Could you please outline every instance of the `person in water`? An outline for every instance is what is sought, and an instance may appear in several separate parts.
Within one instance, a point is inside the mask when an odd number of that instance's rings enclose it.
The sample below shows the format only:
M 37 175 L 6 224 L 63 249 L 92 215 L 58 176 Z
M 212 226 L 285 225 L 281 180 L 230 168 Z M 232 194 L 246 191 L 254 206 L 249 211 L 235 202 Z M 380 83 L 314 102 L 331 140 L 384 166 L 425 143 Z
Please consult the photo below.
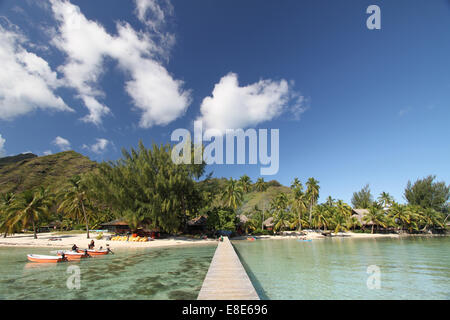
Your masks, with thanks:
M 95 245 L 94 240 L 91 240 L 90 244 L 88 246 L 89 249 L 94 249 Z
M 75 243 L 72 247 L 72 251 L 77 252 L 78 248 L 79 249 Z
M 109 252 L 107 253 L 114 254 L 110 248 L 108 243 L 107 245 L 106 243 L 106 250 Z

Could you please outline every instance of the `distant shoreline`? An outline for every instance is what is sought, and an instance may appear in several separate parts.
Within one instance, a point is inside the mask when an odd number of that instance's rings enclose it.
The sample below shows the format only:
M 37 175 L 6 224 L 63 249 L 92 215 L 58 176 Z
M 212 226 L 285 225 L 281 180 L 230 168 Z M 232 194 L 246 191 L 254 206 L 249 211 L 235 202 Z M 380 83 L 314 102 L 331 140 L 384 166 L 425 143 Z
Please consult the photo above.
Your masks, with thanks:
M 299 236 L 293 231 L 291 235 L 287 234 L 283 235 L 266 235 L 254 236 L 255 238 L 263 240 L 266 239 L 295 239 L 300 238 L 307 240 L 316 240 L 338 238 L 366 239 L 389 238 L 394 238 L 396 239 L 414 237 L 442 237 L 449 236 L 449 234 L 400 234 L 388 233 L 384 234 L 380 233 L 376 233 L 372 234 L 368 233 L 360 233 L 348 232 L 336 234 L 332 233 L 331 236 L 324 236 L 317 232 L 307 232 L 305 236 Z M 252 236 L 233 237 L 231 240 L 246 240 L 247 238 Z

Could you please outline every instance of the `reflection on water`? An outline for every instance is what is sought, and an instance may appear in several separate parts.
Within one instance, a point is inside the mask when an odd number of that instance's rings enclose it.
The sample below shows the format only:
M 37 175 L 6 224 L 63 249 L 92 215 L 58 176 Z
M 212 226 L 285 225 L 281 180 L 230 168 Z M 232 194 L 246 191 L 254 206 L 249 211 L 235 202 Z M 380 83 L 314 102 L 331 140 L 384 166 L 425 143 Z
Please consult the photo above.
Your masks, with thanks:
M 32 252 L 38 254 L 49 254 L 50 249 L 42 248 L 0 248 L 0 299 L 196 299 L 216 247 L 207 245 L 198 247 L 183 247 L 173 248 L 116 250 L 114 255 L 101 256 L 71 262 L 52 264 L 27 262 L 26 254 Z M 81 286 L 79 290 L 68 290 L 66 283 L 71 274 L 67 272 L 67 268 L 72 265 L 80 266 L 81 273 Z
M 315 240 L 311 242 L 299 242 L 295 240 L 258 240 L 254 242 L 244 241 L 232 241 L 260 297 L 267 299 L 450 299 L 450 237 L 439 237 L 437 238 L 375 239 L 333 239 Z M 368 273 L 367 269 L 371 264 L 381 268 L 381 289 L 369 290 L 367 286 Z

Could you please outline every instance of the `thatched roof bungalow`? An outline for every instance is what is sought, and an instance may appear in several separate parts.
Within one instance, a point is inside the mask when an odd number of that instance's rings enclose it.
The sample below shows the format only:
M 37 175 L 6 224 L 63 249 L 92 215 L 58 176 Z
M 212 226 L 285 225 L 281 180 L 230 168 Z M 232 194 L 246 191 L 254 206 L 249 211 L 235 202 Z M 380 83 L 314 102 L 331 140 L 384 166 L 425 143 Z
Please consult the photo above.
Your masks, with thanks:
M 264 229 L 271 230 L 273 229 L 274 225 L 274 221 L 273 217 L 270 217 L 264 221 L 263 224 Z
M 116 233 L 125 233 L 130 231 L 130 229 L 129 224 L 122 219 L 115 219 L 115 220 L 101 224 L 102 229 L 109 231 L 107 232 Z
M 352 209 L 352 216 L 357 218 L 358 222 L 362 225 L 360 226 L 369 226 L 373 225 L 373 222 L 369 221 L 371 222 L 364 221 L 363 217 L 369 213 L 369 210 L 367 209 Z
M 202 215 L 192 219 L 187 222 L 187 226 L 188 232 L 195 233 L 196 233 L 200 232 L 201 233 L 206 231 L 207 225 L 207 216 Z
M 241 225 L 245 225 L 249 220 L 250 219 L 246 216 L 242 214 L 238 216 L 239 220 L 239 222 Z

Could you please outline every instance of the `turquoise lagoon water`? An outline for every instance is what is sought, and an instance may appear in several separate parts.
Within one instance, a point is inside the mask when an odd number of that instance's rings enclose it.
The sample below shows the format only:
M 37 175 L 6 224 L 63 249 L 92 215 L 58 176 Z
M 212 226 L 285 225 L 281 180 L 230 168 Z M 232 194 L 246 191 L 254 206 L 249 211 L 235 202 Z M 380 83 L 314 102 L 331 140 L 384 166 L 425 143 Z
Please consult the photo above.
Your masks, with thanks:
M 301 242 L 294 240 L 278 240 L 234 241 L 232 242 L 260 297 L 266 299 L 450 299 L 450 237 L 419 238 L 391 239 L 360 239 L 338 238 Z M 369 289 L 367 285 L 368 276 L 367 269 L 371 264 L 380 267 L 380 289 Z
M 39 264 L 27 262 L 26 253 L 32 253 L 49 255 L 51 248 L 12 248 L 0 247 L 0 299 L 170 299 L 196 299 L 206 273 L 215 250 L 215 246 L 209 245 L 204 246 L 148 249 L 126 249 L 116 250 L 114 255 L 110 255 L 86 259 L 79 262 L 72 262 L 53 264 Z M 80 289 L 69 290 L 67 286 L 67 279 L 74 273 L 67 273 L 67 267 L 76 265 L 80 267 L 81 275 Z

